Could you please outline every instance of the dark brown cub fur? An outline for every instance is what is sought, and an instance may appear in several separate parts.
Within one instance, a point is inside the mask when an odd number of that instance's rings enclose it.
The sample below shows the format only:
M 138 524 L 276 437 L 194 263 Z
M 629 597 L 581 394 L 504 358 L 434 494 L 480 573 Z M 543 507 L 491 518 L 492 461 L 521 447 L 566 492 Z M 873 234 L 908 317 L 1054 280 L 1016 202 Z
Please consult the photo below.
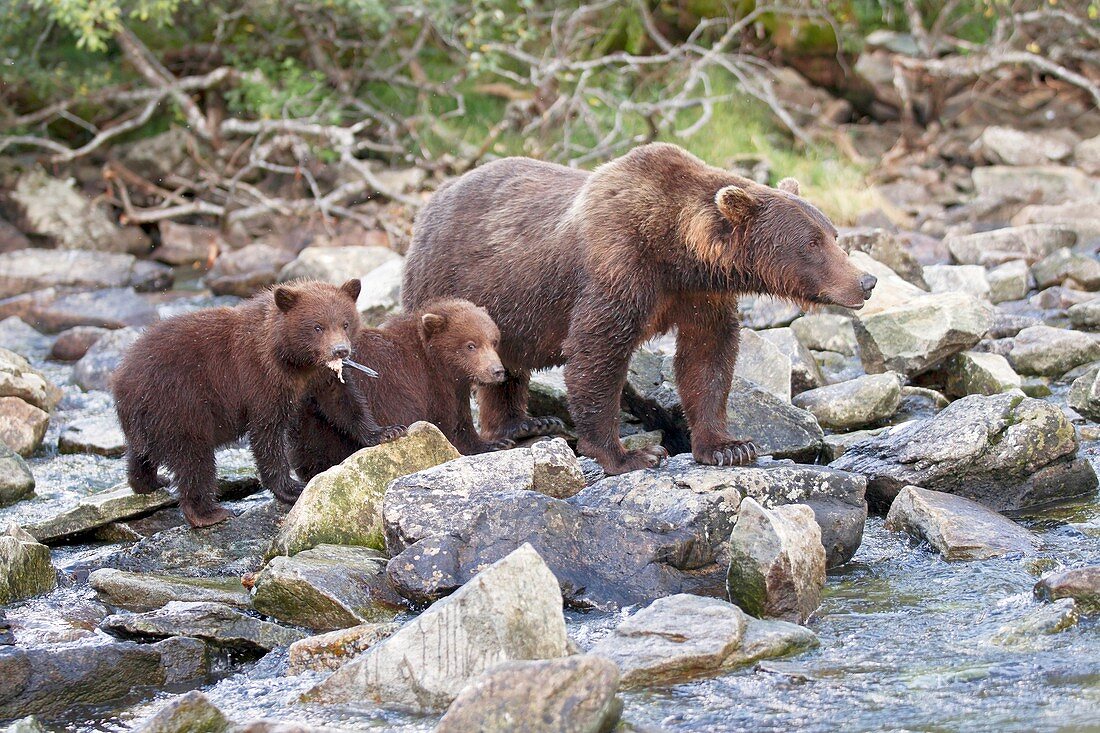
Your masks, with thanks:
M 206 526 L 224 520 L 230 514 L 215 501 L 215 449 L 248 434 L 263 484 L 284 502 L 294 502 L 303 485 L 291 475 L 287 452 L 286 432 L 308 383 L 321 371 L 332 373 L 325 363 L 349 356 L 359 323 L 355 305 L 360 289 L 359 280 L 351 280 L 339 287 L 314 281 L 281 286 L 256 296 L 237 307 L 209 309 L 173 318 L 152 326 L 130 349 L 113 379 L 117 413 L 127 440 L 129 483 L 136 493 L 148 493 L 167 484 L 157 473 L 159 466 L 168 469 L 175 477 L 184 514 L 193 527 Z
M 590 173 L 524 158 L 510 158 L 489 163 L 440 188 L 419 215 L 407 262 L 402 303 L 410 311 L 440 297 L 464 297 L 486 308 L 502 330 L 500 353 L 509 376 L 503 384 L 479 389 L 479 408 L 487 436 L 511 438 L 529 421 L 526 410 L 530 370 L 564 363 L 570 411 L 579 436 L 579 448 L 613 474 L 658 465 L 664 449 L 626 451 L 618 436 L 618 415 L 629 359 L 644 339 L 677 328 L 675 368 L 695 459 L 702 463 L 724 465 L 752 462 L 756 447 L 728 433 L 726 407 L 738 345 L 737 297 L 744 293 L 768 293 L 802 302 L 861 307 L 875 280 L 854 268 L 836 242 L 837 231 L 823 214 L 799 196 L 793 180 L 772 189 L 707 164 L 674 145 L 650 143 Z
M 362 329 L 355 340 L 355 351 L 381 374 L 375 379 L 354 371 L 345 372 L 349 385 L 364 394 L 364 407 L 349 401 L 334 379 L 317 380 L 305 396 L 292 443 L 292 456 L 297 472 L 306 479 L 344 460 L 351 452 L 375 443 L 362 441 L 342 427 L 359 419 L 359 411 L 365 407 L 383 424 L 407 425 L 420 420 L 434 423 L 463 454 L 479 453 L 513 446 L 512 440 L 483 441 L 473 424 L 470 408 L 470 386 L 500 383 L 505 373 L 496 349 L 500 331 L 485 311 L 462 299 L 432 302 L 419 311 L 394 317 L 377 329 Z

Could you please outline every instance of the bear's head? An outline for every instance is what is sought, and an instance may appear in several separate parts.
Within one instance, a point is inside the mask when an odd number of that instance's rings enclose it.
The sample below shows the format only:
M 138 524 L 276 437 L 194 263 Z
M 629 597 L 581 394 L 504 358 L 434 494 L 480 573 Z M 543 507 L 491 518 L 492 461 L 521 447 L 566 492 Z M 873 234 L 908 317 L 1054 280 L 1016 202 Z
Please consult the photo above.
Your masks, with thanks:
M 504 382 L 506 372 L 497 351 L 500 339 L 499 329 L 486 310 L 468 301 L 454 299 L 433 302 L 418 313 L 420 336 L 426 351 L 437 369 L 455 381 L 483 385 Z
M 315 281 L 297 282 L 278 286 L 273 291 L 275 354 L 280 361 L 294 368 L 305 369 L 324 366 L 331 362 L 351 356 L 355 336 L 360 326 L 356 302 L 362 287 L 358 279 L 352 279 L 339 286 Z

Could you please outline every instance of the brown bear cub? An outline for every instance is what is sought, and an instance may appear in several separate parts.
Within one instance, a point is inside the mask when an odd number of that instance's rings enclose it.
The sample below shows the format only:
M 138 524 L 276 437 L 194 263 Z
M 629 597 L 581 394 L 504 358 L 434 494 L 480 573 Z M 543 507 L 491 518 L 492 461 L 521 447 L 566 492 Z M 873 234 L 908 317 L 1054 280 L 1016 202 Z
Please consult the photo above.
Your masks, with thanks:
M 657 465 L 665 453 L 661 447 L 627 451 L 620 440 L 618 418 L 631 355 L 645 339 L 677 329 L 676 377 L 695 460 L 708 465 L 737 465 L 755 460 L 754 444 L 729 431 L 726 406 L 738 350 L 738 295 L 766 293 L 800 302 L 860 308 L 877 281 L 853 266 L 836 240 L 837 230 L 822 213 L 799 195 L 797 184 L 789 178 L 774 189 L 707 164 L 675 145 L 657 143 L 641 146 L 591 173 L 522 157 L 492 161 L 441 187 L 419 214 L 408 255 L 402 296 L 405 309 L 414 310 L 440 297 L 467 298 L 485 307 L 502 331 L 500 354 L 509 376 L 503 383 L 479 390 L 479 408 L 486 437 L 507 439 L 526 427 L 529 372 L 564 363 L 570 413 L 579 437 L 578 448 L 613 474 Z
M 304 486 L 292 476 L 287 451 L 287 433 L 302 395 L 321 372 L 333 374 L 350 354 L 359 323 L 356 301 L 361 288 L 359 280 L 350 280 L 339 287 L 314 281 L 280 286 L 260 294 L 234 308 L 213 308 L 176 317 L 152 326 L 129 350 L 113 379 L 117 413 L 127 441 L 129 484 L 136 493 L 148 493 L 168 485 L 157 473 L 162 466 L 175 476 L 183 513 L 193 527 L 209 526 L 227 518 L 230 513 L 216 503 L 215 448 L 248 435 L 263 484 L 281 501 L 293 503 Z M 366 411 L 353 430 L 363 440 L 379 439 L 382 432 Z
M 408 425 L 421 420 L 435 424 L 463 455 L 513 447 L 513 440 L 484 441 L 474 426 L 470 408 L 471 386 L 501 383 L 506 373 L 496 352 L 500 332 L 485 310 L 466 300 L 434 301 L 416 312 L 395 316 L 377 329 L 362 329 L 354 341 L 355 351 L 382 375 L 376 379 L 351 370 L 346 375 L 349 385 L 361 391 L 366 401 L 361 405 L 349 400 L 334 379 L 315 380 L 304 398 L 292 439 L 292 460 L 298 474 L 306 479 L 338 463 L 360 448 L 378 443 L 366 441 L 345 427 L 358 422 L 364 409 L 386 424 Z

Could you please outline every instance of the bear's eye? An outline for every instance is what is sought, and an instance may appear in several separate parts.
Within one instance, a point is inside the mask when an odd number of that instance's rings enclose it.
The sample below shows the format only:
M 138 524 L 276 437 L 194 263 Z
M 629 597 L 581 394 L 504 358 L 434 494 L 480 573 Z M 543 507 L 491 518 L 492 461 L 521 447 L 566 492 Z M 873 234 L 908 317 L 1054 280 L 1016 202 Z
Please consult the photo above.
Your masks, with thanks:
M 476 350 L 476 346 L 474 342 L 470 342 L 466 344 L 466 349 L 471 352 Z
M 346 330 L 348 330 L 350 326 L 350 323 L 347 321 L 345 321 L 343 325 L 343 329 Z
M 314 330 L 319 333 L 323 332 L 323 330 L 324 330 L 322 326 L 318 324 L 314 324 Z

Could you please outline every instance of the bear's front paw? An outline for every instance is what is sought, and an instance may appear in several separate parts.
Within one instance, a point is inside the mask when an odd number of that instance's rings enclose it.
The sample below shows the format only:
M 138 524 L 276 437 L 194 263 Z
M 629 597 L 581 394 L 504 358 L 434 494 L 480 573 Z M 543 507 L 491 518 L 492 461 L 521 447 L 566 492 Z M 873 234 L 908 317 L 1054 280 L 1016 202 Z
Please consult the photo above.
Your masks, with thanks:
M 667 451 L 661 446 L 650 446 L 646 448 L 628 451 L 622 459 L 607 461 L 599 461 L 608 475 L 618 475 L 632 471 L 658 467 L 663 458 L 667 458 Z
M 407 427 L 403 425 L 392 425 L 381 428 L 376 434 L 376 444 L 388 443 L 406 436 L 407 432 Z
M 566 433 L 564 421 L 556 417 L 545 416 L 543 417 L 529 417 L 519 421 L 515 425 L 508 433 L 508 437 L 517 440 Z
M 715 445 L 706 445 L 693 450 L 693 455 L 698 463 L 723 467 L 728 466 L 742 466 L 750 464 L 756 460 L 758 453 L 758 449 L 752 441 L 744 440 L 731 440 Z
M 487 451 L 495 451 L 508 450 L 513 448 L 517 445 L 513 439 L 506 438 L 490 441 L 487 444 Z
M 289 478 L 284 481 L 278 483 L 271 487 L 272 492 L 279 501 L 289 504 L 294 504 L 305 488 L 305 484 L 297 479 Z
M 212 504 L 192 505 L 183 504 L 181 508 L 186 519 L 192 527 L 197 528 L 207 527 L 221 522 L 234 515 L 219 504 Z

